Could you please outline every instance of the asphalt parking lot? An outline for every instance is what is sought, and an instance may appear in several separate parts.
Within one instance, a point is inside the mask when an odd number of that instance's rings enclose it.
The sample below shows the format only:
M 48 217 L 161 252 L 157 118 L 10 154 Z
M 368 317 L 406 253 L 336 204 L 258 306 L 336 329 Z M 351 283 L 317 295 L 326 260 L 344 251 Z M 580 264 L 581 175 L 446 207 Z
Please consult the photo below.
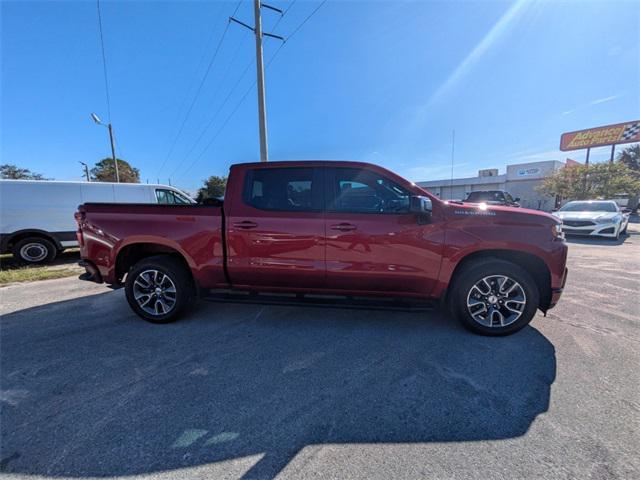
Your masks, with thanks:
M 621 240 L 570 240 L 569 279 L 561 303 L 545 318 L 539 313 L 529 328 L 507 338 L 488 338 L 472 335 L 439 313 L 200 303 L 188 318 L 175 324 L 156 326 L 141 321 L 128 309 L 123 292 L 69 278 L 1 287 L 1 429 L 0 468 L 4 478 L 290 478 L 589 479 L 640 478 L 640 224 L 631 224 L 629 235 Z

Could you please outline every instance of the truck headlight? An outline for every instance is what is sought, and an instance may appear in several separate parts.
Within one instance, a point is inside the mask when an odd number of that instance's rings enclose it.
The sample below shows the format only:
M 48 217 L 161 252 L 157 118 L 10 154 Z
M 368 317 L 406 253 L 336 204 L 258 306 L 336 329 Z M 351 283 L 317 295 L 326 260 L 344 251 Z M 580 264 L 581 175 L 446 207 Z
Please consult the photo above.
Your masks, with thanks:
M 555 239 L 564 240 L 565 236 L 562 227 L 562 223 L 559 223 L 552 226 L 552 235 Z

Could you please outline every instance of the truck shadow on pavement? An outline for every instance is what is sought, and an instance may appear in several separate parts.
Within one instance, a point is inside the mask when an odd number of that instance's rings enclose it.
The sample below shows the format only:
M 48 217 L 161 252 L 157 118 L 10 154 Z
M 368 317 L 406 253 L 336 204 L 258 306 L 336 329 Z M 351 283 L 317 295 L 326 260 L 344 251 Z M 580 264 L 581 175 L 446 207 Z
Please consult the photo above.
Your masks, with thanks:
M 244 478 L 272 478 L 284 469 L 305 446 L 324 444 L 455 442 L 505 439 L 524 435 L 536 417 L 548 409 L 551 386 L 556 377 L 555 347 L 532 326 L 508 338 L 487 338 L 471 334 L 440 314 L 255 305 L 201 304 L 179 323 L 155 326 L 140 320 L 129 311 L 121 290 L 19 311 L 2 317 L 2 445 L 0 460 L 1 471 L 55 477 L 110 476 L 170 472 L 255 455 L 262 456 L 244 474 Z

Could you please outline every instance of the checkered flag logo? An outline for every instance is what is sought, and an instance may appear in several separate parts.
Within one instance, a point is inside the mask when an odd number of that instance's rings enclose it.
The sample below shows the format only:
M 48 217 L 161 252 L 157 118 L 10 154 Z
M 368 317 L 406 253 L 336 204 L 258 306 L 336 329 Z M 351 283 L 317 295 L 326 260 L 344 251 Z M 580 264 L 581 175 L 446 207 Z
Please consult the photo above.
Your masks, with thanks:
M 628 140 L 632 139 L 637 136 L 640 132 L 640 123 L 632 123 L 634 124 L 629 124 L 625 126 L 625 129 L 622 136 L 622 140 Z

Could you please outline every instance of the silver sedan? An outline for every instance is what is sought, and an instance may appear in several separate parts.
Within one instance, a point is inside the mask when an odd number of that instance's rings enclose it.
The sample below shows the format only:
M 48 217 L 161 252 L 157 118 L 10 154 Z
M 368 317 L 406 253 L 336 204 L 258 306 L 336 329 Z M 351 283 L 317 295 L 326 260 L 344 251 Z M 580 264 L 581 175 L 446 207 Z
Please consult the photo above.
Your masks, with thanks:
M 629 220 L 629 214 L 627 210 L 623 210 L 618 206 L 616 202 L 609 200 L 590 200 L 586 201 L 570 201 L 553 214 L 563 221 L 562 227 L 565 234 L 570 235 L 600 236 L 618 239 L 620 235 L 626 232 Z

